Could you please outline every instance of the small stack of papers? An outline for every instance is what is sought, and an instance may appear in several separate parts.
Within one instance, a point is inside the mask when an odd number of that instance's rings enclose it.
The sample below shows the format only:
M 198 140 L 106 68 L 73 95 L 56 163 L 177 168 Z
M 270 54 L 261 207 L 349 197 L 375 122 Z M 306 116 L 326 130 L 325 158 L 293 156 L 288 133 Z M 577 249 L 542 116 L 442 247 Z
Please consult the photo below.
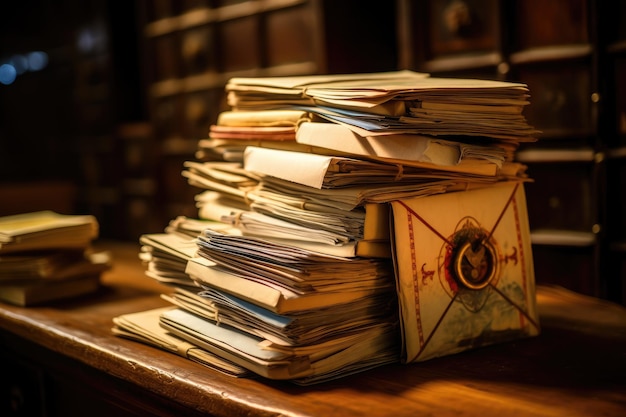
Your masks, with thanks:
M 96 219 L 89 215 L 64 215 L 49 211 L 41 211 L 10 216 L 0 217 L 0 300 L 20 306 L 29 306 L 78 296 L 95 292 L 100 287 L 100 274 L 110 268 L 110 256 L 106 253 L 94 253 L 91 249 L 91 243 L 98 235 L 98 224 Z

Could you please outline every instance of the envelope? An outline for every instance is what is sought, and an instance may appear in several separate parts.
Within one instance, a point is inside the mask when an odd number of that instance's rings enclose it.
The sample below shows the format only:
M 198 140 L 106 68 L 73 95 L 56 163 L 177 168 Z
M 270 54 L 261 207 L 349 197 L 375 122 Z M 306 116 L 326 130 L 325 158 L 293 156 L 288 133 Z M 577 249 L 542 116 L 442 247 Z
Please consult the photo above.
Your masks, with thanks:
M 451 354 L 473 348 L 536 335 L 541 331 L 536 306 L 534 271 L 526 202 L 523 183 L 507 182 L 482 188 L 392 202 L 393 255 L 400 309 L 403 345 L 402 362 L 409 363 Z

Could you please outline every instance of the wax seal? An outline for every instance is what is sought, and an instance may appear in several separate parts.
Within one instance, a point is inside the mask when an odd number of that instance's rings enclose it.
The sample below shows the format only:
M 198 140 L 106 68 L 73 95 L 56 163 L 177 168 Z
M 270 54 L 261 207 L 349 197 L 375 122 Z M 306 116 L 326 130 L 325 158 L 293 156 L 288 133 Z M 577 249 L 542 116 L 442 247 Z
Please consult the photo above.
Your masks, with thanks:
M 462 225 L 454 234 L 451 238 L 452 246 L 447 248 L 449 253 L 448 260 L 448 272 L 459 287 L 471 290 L 480 290 L 488 286 L 492 281 L 496 275 L 497 269 L 497 251 L 491 238 L 488 232 L 477 223 L 474 219 L 466 218 Z

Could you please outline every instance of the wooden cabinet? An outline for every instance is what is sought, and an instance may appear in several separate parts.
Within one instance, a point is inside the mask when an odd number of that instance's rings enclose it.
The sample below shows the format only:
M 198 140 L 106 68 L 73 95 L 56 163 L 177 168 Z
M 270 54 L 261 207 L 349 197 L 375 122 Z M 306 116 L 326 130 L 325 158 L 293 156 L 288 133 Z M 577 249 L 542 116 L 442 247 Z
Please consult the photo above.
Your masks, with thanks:
M 499 79 L 524 82 L 530 87 L 531 103 L 525 111 L 526 119 L 542 132 L 538 142 L 521 146 L 517 158 L 528 165 L 528 173 L 536 181 L 527 186 L 528 202 L 537 280 L 541 283 L 556 283 L 587 294 L 623 301 L 625 250 L 624 196 L 626 111 L 626 86 L 624 1 L 608 3 L 591 0 L 558 0 L 547 2 L 539 0 L 502 1 L 498 0 L 399 0 L 399 67 L 425 71 L 437 75 Z

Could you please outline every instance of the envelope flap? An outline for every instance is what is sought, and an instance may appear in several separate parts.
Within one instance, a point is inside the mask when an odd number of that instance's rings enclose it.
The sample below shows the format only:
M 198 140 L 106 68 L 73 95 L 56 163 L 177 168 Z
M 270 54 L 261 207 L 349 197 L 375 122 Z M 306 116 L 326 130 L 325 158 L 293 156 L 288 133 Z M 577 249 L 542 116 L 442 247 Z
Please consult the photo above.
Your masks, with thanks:
M 522 183 L 506 183 L 479 189 L 392 202 L 394 258 L 402 321 L 404 345 L 407 362 L 453 353 L 476 346 L 537 334 L 539 329 L 535 303 L 534 273 L 524 190 Z

